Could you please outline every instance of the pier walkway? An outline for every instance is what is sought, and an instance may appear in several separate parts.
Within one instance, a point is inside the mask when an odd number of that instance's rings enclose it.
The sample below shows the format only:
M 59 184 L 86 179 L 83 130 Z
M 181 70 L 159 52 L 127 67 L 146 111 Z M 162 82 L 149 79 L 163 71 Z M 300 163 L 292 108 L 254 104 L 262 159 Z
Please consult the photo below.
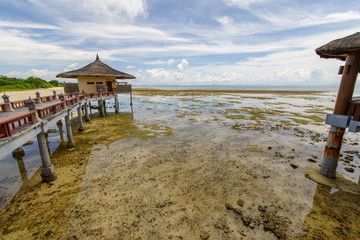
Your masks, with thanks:
M 106 99 L 115 98 L 115 111 L 119 112 L 119 105 L 117 91 L 112 92 L 98 92 L 77 94 L 79 93 L 62 95 L 55 94 L 50 96 L 42 97 L 38 96 L 37 98 L 11 102 L 4 99 L 5 103 L 1 104 L 0 119 L 0 156 L 4 156 L 31 140 L 37 137 L 42 164 L 41 175 L 43 181 L 48 182 L 56 179 L 55 171 L 53 165 L 51 164 L 45 136 L 45 134 L 48 130 L 48 126 L 55 123 L 64 118 L 67 130 L 68 146 L 70 148 L 75 146 L 72 135 L 70 116 L 71 112 L 76 111 L 79 117 L 80 126 L 79 131 L 84 131 L 82 115 L 82 108 L 85 113 L 85 121 L 90 121 L 89 115 L 90 101 L 98 101 L 98 109 L 101 116 L 105 116 Z

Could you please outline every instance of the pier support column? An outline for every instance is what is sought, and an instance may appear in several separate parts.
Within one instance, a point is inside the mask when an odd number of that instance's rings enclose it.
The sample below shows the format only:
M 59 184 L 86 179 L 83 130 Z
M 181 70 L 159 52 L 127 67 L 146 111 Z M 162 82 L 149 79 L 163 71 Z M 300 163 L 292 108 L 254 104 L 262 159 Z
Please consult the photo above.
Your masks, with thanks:
M 119 105 L 118 94 L 115 94 L 115 113 L 119 113 Z
M 130 105 L 132 106 L 133 105 L 132 96 L 132 90 L 130 93 Z
M 80 125 L 78 130 L 80 131 L 78 132 L 82 132 L 84 131 L 84 127 L 82 118 L 81 105 L 79 102 L 79 107 L 77 109 L 78 116 Z
M 72 148 L 75 147 L 75 143 L 74 142 L 72 133 L 71 124 L 70 120 L 69 115 L 66 115 L 65 118 L 65 122 L 67 133 L 68 142 L 67 146 L 68 148 Z
M 105 116 L 105 112 L 103 103 L 103 99 L 101 97 L 101 100 L 98 100 L 98 108 L 100 116 L 104 117 Z
M 103 100 L 103 105 L 104 115 L 105 117 L 107 112 L 106 109 L 106 100 Z
M 85 122 L 90 122 L 89 112 L 88 107 L 88 103 L 90 106 L 90 102 L 86 99 L 84 106 L 84 111 L 85 109 L 84 113 L 85 111 Z
M 60 141 L 63 142 L 64 142 L 63 129 L 63 124 L 62 120 L 60 120 L 55 124 L 57 124 L 60 136 Z
M 41 172 L 42 182 L 50 182 L 56 180 L 56 178 L 57 178 L 55 173 L 54 166 L 51 164 L 50 159 L 49 153 L 47 145 L 46 137 L 44 132 L 42 132 L 38 134 L 37 137 L 42 165 Z
M 24 150 L 20 147 L 16 149 L 12 152 L 13 157 L 17 160 L 18 166 L 22 181 L 24 183 L 28 181 L 25 165 L 23 159 L 25 154 Z
M 346 116 L 348 112 L 349 102 L 351 100 L 355 86 L 356 80 L 358 74 L 360 63 L 360 56 L 359 52 L 353 52 L 348 55 L 346 59 L 345 70 L 343 73 L 335 105 L 333 114 L 342 115 Z M 338 158 L 340 153 L 342 140 L 345 130 L 346 129 L 338 127 L 334 126 L 331 126 L 329 133 L 327 142 L 325 148 L 323 159 L 322 166 L 320 173 L 326 177 L 335 178 L 336 169 L 338 164 Z

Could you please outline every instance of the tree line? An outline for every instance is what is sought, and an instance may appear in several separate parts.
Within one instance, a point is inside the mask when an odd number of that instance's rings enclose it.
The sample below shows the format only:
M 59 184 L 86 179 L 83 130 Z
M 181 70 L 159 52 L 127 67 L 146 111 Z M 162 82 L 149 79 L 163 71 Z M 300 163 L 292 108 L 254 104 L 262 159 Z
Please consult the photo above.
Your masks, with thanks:
M 47 88 L 57 87 L 61 87 L 64 85 L 57 80 L 55 80 L 47 81 L 37 77 L 29 77 L 26 79 L 11 77 L 0 75 L 0 91 L 22 90 L 28 89 Z

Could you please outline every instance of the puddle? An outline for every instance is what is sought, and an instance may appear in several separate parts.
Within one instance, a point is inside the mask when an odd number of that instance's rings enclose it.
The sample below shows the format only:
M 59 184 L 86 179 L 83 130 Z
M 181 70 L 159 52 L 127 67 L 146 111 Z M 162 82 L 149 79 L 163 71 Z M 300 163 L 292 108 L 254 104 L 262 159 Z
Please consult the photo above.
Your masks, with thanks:
M 333 97 L 333 93 L 306 93 L 299 95 L 269 93 L 260 95 L 254 93 L 242 99 L 243 93 L 223 93 L 213 96 L 208 94 L 172 93 L 163 94 L 153 91 L 134 96 L 134 113 L 114 114 L 112 108 L 108 108 L 108 116 L 104 118 L 93 117 L 91 123 L 85 123 L 86 132 L 76 133 L 77 124 L 74 119 L 73 129 L 76 148 L 66 149 L 66 141 L 51 140 L 59 143 L 51 157 L 58 179 L 50 184 L 42 184 L 38 171 L 22 185 L 14 198 L 1 212 L 0 229 L 1 235 L 8 239 L 31 238 L 47 239 L 51 238 L 80 239 L 357 239 L 360 235 L 360 196 L 319 184 L 306 177 L 305 168 L 319 168 L 321 161 L 328 129 L 324 124 L 318 125 L 318 119 L 307 118 L 319 109 L 323 110 L 334 104 L 327 102 Z M 347 133 L 343 146 L 344 151 L 340 161 L 338 171 L 341 176 L 356 185 L 360 175 L 359 135 Z M 263 108 L 260 117 L 253 112 L 254 106 L 258 109 Z M 307 119 L 307 123 L 292 121 L 287 118 Z

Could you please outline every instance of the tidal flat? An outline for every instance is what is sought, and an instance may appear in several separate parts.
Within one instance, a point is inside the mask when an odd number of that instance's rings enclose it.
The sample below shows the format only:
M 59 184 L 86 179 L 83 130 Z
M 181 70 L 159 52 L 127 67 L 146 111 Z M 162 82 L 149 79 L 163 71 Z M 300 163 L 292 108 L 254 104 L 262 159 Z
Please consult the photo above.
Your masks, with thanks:
M 0 178 L 1 213 L 0 224 L 0 239 L 358 239 L 360 235 L 360 146 L 360 134 L 345 133 L 338 169 L 338 178 L 352 187 L 343 187 L 334 182 L 324 185 L 314 181 L 308 176 L 320 168 L 329 127 L 324 124 L 326 114 L 331 112 L 337 92 L 192 90 L 134 89 L 132 112 L 127 98 L 121 98 L 121 113 L 115 114 L 112 104 L 108 104 L 107 117 L 100 117 L 94 112 L 91 122 L 85 124 L 86 131 L 79 133 L 77 119 L 73 117 L 72 124 L 76 148 L 66 149 L 66 133 L 56 128 L 47 135 L 58 180 L 48 183 L 41 183 L 40 171 L 26 169 L 29 177 L 23 176 L 19 173 Z M 37 166 L 33 157 L 23 159 L 25 167 L 31 165 Z M 25 156 L 33 154 L 34 144 L 25 147 Z M 10 184 L 20 185 L 14 194 Z M 10 156 L 4 162 L 18 161 Z

